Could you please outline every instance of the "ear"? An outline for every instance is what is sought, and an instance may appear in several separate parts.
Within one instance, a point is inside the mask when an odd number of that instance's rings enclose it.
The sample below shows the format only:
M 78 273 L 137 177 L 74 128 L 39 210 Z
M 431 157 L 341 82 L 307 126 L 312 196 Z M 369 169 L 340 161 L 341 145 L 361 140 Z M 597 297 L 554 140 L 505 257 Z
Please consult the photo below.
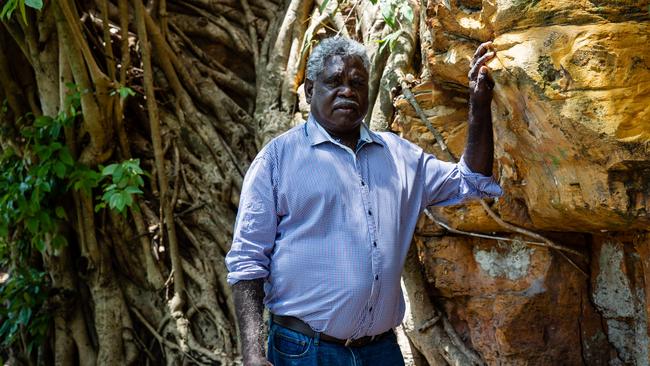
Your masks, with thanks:
M 305 95 L 307 103 L 311 104 L 311 101 L 313 93 L 313 82 L 309 79 L 305 79 L 304 83 L 304 87 Z

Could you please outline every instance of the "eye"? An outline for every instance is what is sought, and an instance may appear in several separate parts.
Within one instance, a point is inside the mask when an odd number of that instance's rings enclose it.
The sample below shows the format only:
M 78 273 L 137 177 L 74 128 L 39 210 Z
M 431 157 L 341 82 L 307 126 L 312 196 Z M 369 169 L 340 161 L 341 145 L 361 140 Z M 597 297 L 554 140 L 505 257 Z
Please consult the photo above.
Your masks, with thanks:
M 338 77 L 333 77 L 326 79 L 325 83 L 330 86 L 338 86 L 340 83 L 340 78 Z
M 323 76 L 323 83 L 327 84 L 328 85 L 335 84 L 341 81 L 342 76 L 340 72 L 333 72 L 329 73 L 325 73 Z

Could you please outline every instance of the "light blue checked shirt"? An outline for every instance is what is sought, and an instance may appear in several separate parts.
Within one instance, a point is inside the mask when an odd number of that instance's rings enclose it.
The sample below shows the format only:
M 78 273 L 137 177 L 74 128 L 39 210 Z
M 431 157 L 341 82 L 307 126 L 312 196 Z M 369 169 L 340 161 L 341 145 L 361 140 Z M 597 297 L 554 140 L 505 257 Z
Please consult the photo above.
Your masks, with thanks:
M 464 162 L 454 164 L 438 160 L 414 144 L 391 133 L 378 133 L 370 131 L 365 124 L 361 126 L 361 138 L 355 151 L 337 142 L 310 116 L 307 122 L 292 129 L 268 143 L 253 161 L 244 179 L 231 249 L 226 257 L 229 284 L 265 277 L 265 304 L 273 314 L 299 317 L 317 331 L 342 339 L 379 334 L 400 324 L 403 318 L 405 306 L 400 284 L 400 276 L 419 214 L 427 205 L 451 205 L 475 197 L 495 197 L 501 195 L 501 188 L 492 178 L 471 172 Z

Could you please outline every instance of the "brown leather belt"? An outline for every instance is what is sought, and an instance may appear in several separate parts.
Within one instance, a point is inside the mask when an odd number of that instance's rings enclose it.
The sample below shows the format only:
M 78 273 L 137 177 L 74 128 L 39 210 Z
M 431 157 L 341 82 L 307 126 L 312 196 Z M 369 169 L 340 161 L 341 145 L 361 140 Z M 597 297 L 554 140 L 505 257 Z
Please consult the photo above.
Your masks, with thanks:
M 311 338 L 315 337 L 317 333 L 311 327 L 301 320 L 292 316 L 283 316 L 271 314 L 271 318 L 273 322 L 284 327 L 302 334 Z M 330 336 L 320 332 L 320 340 L 333 343 L 341 344 L 347 347 L 362 347 L 393 333 L 392 329 L 378 335 L 372 336 L 366 336 L 356 339 L 341 339 Z

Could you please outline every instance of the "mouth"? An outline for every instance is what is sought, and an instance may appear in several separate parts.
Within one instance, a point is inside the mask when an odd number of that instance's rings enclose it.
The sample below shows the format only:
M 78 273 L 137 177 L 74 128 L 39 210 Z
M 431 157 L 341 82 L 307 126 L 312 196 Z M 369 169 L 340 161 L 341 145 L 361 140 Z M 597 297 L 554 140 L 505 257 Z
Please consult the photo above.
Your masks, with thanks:
M 342 101 L 344 102 L 339 102 L 334 105 L 333 108 L 335 110 L 339 110 L 349 112 L 354 111 L 358 109 L 358 105 L 356 102 L 348 101 Z

